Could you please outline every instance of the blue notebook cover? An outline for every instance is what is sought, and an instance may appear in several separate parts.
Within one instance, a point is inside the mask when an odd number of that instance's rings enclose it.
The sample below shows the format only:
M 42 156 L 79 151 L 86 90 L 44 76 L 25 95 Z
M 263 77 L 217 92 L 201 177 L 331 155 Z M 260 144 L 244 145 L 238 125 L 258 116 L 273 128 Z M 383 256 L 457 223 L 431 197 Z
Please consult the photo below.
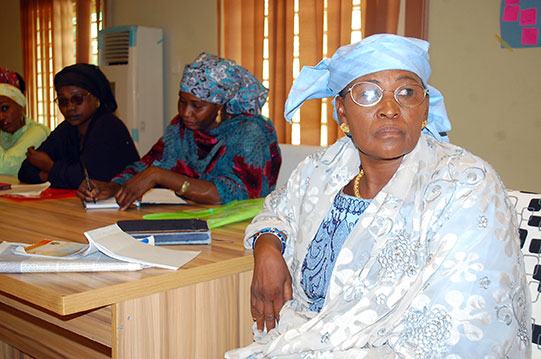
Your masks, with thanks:
M 201 244 L 211 244 L 211 233 L 206 221 L 197 219 L 175 219 L 153 220 L 126 220 L 118 221 L 117 224 L 123 231 L 138 239 L 153 236 L 155 245 Z

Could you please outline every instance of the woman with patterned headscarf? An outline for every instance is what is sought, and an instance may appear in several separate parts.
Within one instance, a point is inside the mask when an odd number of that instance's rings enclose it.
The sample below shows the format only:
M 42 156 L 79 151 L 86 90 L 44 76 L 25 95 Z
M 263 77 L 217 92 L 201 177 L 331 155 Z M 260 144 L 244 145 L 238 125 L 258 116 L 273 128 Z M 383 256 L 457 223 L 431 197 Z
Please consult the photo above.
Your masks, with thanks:
M 272 122 L 261 115 L 261 109 L 266 100 L 268 91 L 253 75 L 233 61 L 203 52 L 190 64 L 186 65 L 180 87 L 177 115 L 166 129 L 165 133 L 142 159 L 129 166 L 109 183 L 94 182 L 96 189 L 89 192 L 86 186 L 80 186 L 78 196 L 87 201 L 115 196 L 121 209 L 125 209 L 149 189 L 157 185 L 175 190 L 179 195 L 198 202 L 216 204 L 245 199 L 263 197 L 270 193 L 275 187 L 281 161 L 276 135 Z
M 430 75 L 428 43 L 422 40 L 380 33 L 339 49 L 332 58 L 321 61 L 317 66 L 303 68 L 292 87 L 285 108 L 286 119 L 290 119 L 303 102 L 311 98 L 334 97 L 335 116 L 346 136 L 303 161 L 292 174 L 286 186 L 268 196 L 262 211 L 246 229 L 245 246 L 254 249 L 254 269 L 251 292 L 251 310 L 254 321 L 255 344 L 226 353 L 226 358 L 414 358 L 418 359 L 501 358 L 530 358 L 531 308 L 514 208 L 496 172 L 486 162 L 463 149 L 446 142 L 450 127 L 441 93 L 427 83 Z
M 5 175 L 16 176 L 25 157 L 27 149 L 32 146 L 39 146 L 47 137 L 50 131 L 47 127 L 32 120 L 25 115 L 26 99 L 24 95 L 25 85 L 23 79 L 16 73 L 6 69 L 0 68 L 0 175 Z
M 20 182 L 35 183 L 49 181 L 52 187 L 74 189 L 78 188 L 81 183 L 85 183 L 85 169 L 92 178 L 103 181 L 108 181 L 128 164 L 140 158 L 125 124 L 114 115 L 117 105 L 108 80 L 96 65 L 81 63 L 66 67 L 55 75 L 54 84 L 57 95 L 56 102 L 65 119 L 51 134 L 47 140 L 37 149 L 30 147 L 27 153 L 27 158 L 22 165 L 18 175 Z

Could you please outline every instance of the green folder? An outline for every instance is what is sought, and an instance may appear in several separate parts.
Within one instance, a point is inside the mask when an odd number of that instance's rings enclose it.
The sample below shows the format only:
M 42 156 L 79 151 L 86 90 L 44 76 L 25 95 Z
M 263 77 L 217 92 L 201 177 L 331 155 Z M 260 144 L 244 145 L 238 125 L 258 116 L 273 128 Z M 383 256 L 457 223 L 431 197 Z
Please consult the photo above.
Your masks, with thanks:
M 236 200 L 222 206 L 202 210 L 149 214 L 143 216 L 144 219 L 183 219 L 194 218 L 207 220 L 208 227 L 211 229 L 246 220 L 253 218 L 261 211 L 265 198 L 256 198 L 258 199 Z

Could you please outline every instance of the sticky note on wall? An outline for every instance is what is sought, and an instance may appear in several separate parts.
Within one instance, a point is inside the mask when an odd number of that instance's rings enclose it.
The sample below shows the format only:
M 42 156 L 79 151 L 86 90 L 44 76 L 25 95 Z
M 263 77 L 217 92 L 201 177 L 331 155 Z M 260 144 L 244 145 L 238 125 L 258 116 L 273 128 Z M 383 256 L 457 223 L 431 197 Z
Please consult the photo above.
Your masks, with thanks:
M 536 28 L 523 28 L 522 31 L 522 44 L 527 45 L 536 45 L 538 40 L 538 29 Z
M 527 26 L 536 25 L 537 21 L 537 9 L 535 8 L 531 8 L 529 9 L 525 9 L 520 12 L 520 25 L 523 26 Z
M 504 11 L 502 19 L 504 22 L 516 22 L 518 19 L 520 10 L 520 6 L 518 5 L 506 5 L 504 9 Z

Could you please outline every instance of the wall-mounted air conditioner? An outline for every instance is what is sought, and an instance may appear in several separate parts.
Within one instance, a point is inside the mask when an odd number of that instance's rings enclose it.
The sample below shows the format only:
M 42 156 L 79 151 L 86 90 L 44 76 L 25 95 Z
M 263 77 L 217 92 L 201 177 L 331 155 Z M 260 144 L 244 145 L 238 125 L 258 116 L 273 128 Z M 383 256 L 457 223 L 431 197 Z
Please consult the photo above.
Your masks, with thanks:
M 127 26 L 103 29 L 99 34 L 99 66 L 111 83 L 118 105 L 117 116 L 127 124 L 140 155 L 143 156 L 163 134 L 164 113 L 163 84 L 163 34 L 161 29 L 138 26 Z

